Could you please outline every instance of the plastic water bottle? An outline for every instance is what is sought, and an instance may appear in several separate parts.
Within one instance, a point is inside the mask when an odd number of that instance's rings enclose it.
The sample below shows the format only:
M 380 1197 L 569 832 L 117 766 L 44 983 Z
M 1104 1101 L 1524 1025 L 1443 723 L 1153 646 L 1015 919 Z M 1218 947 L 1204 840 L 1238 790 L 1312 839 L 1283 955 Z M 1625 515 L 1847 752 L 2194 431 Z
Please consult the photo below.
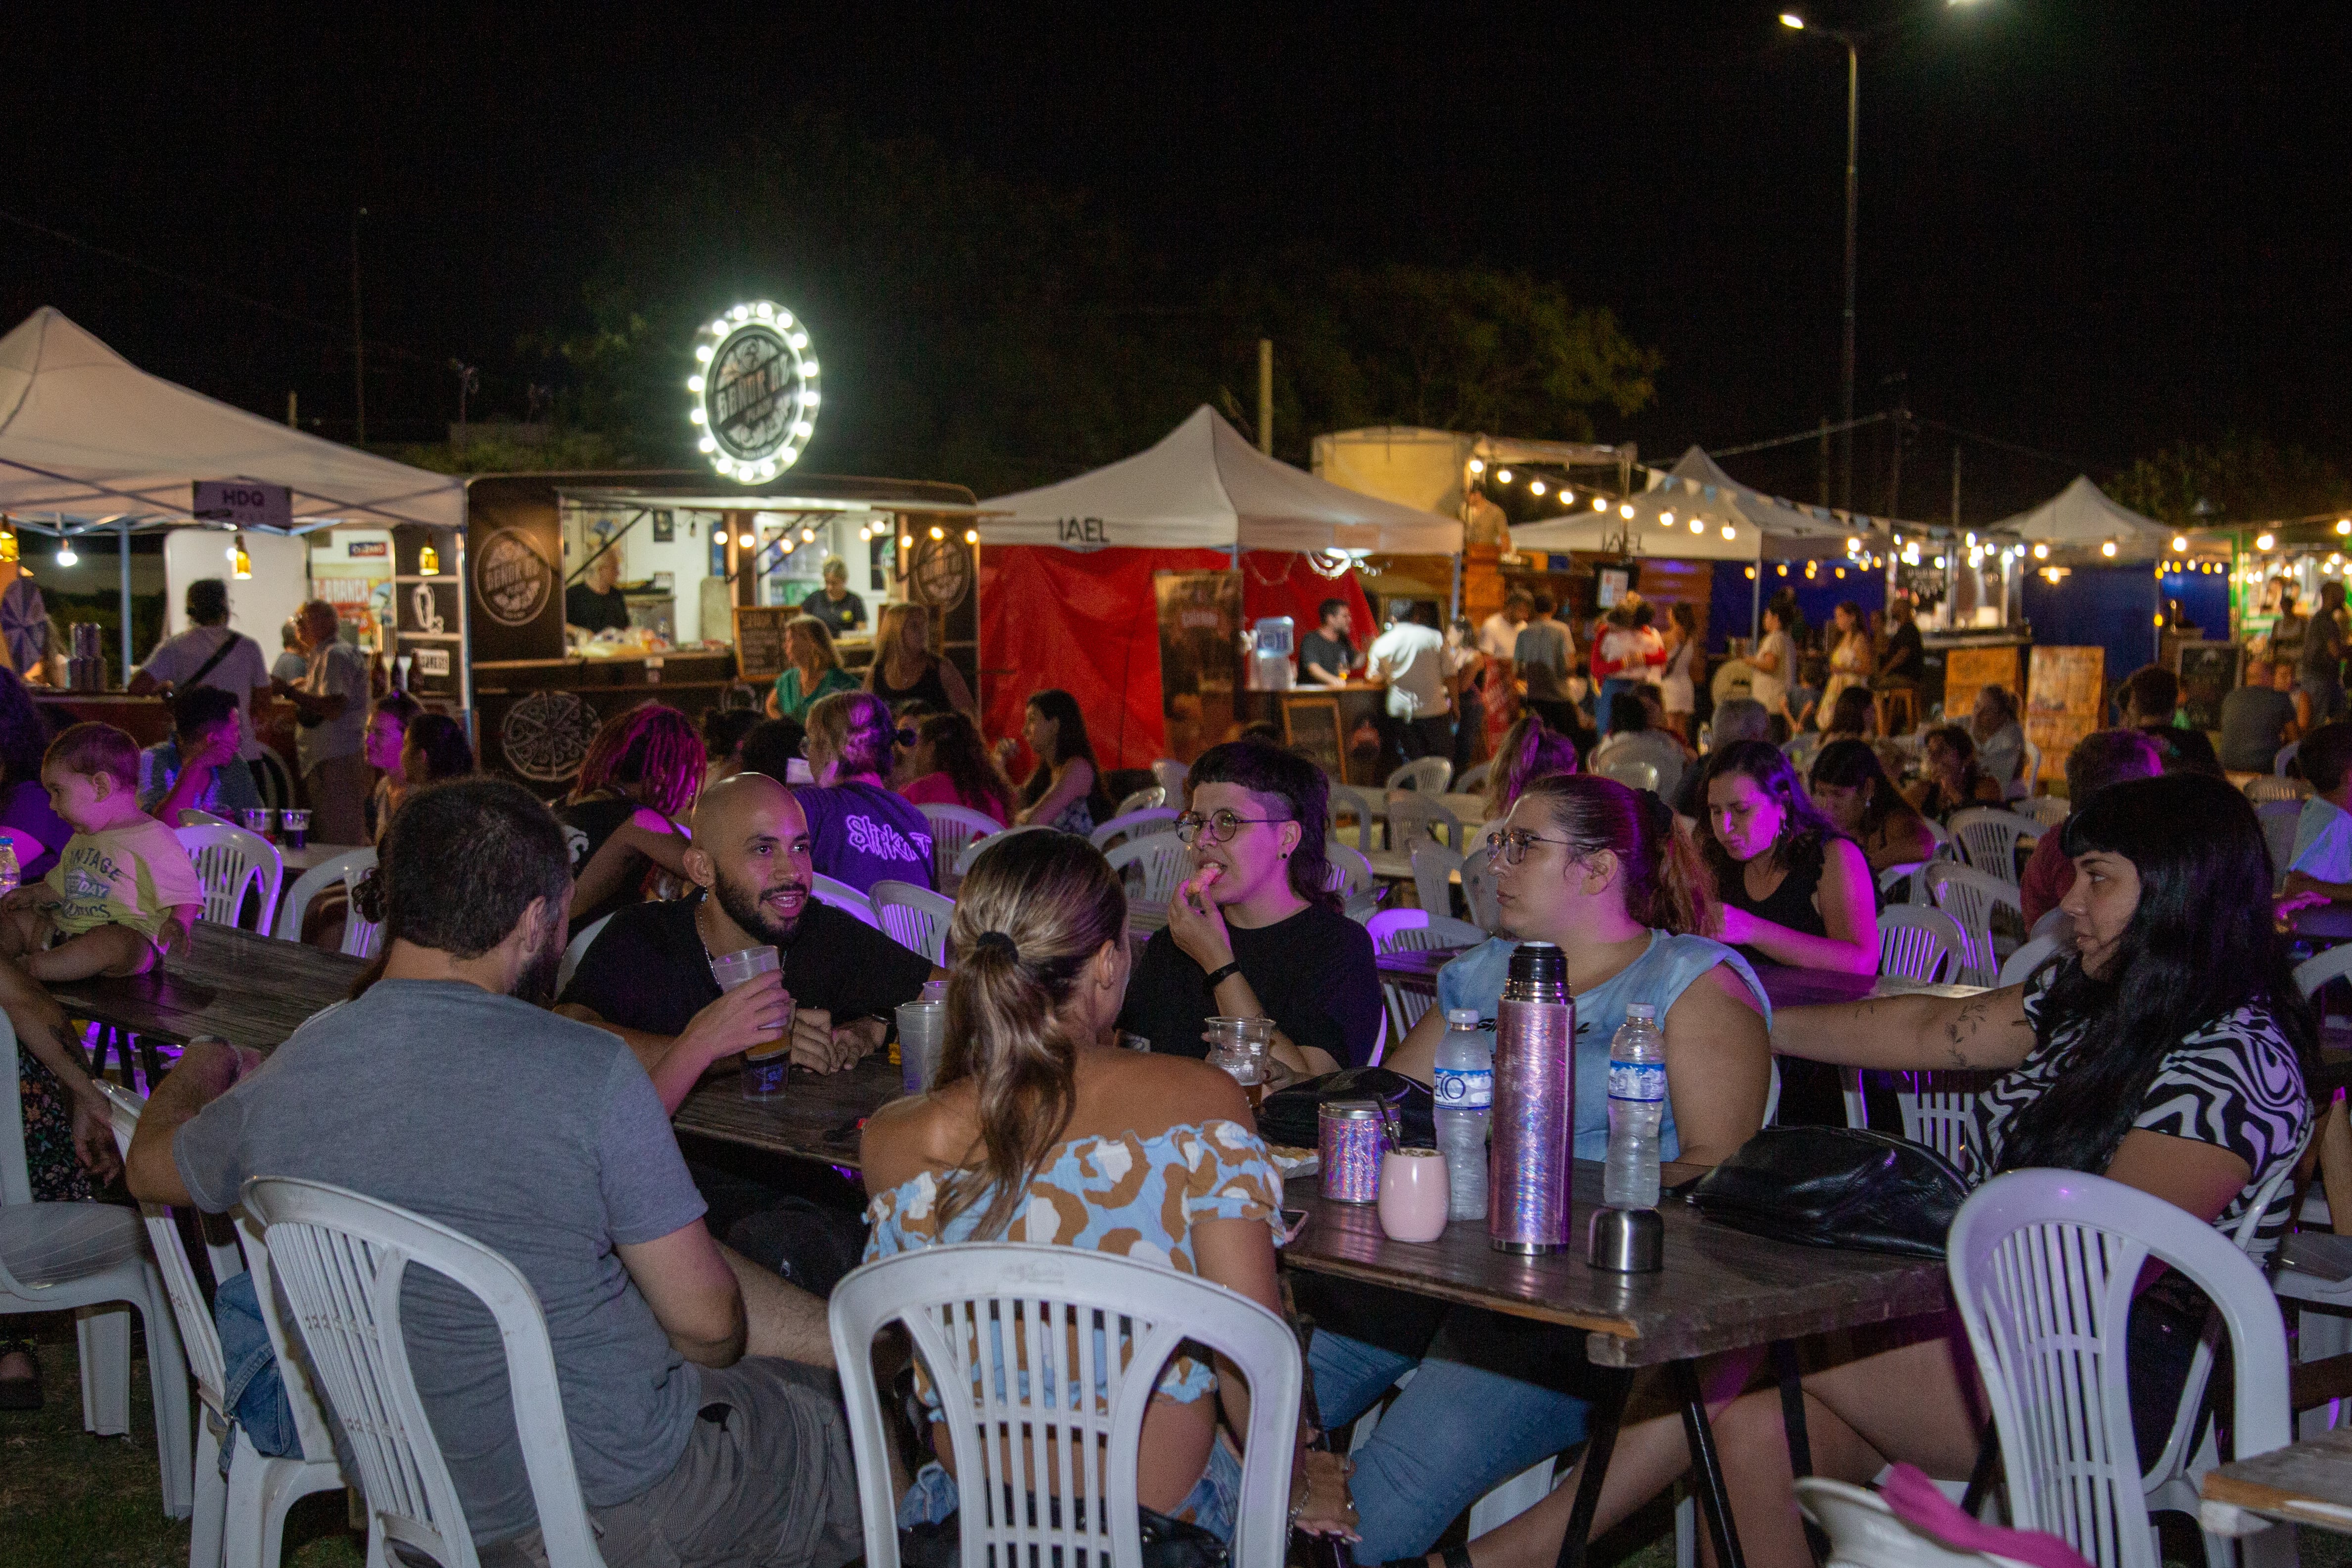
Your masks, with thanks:
M 1612 1039 L 1609 1071 L 1609 1138 L 1604 1172 L 1603 1202 L 1612 1208 L 1654 1208 L 1660 1195 L 1660 1130 L 1667 1092 L 1663 1032 L 1656 1023 L 1654 1006 L 1636 1004 L 1627 1006 L 1626 1020 Z
M 1438 1046 L 1434 1072 L 1434 1118 L 1437 1144 L 1446 1160 L 1450 1198 L 1449 1219 L 1485 1219 L 1487 1208 L 1487 1139 L 1493 1100 L 1493 1051 L 1489 1038 L 1479 1027 L 1480 1015 L 1475 1008 L 1447 1011 L 1448 1028 Z
M 5 837 L 0 837 L 0 898 L 17 889 L 21 879 L 20 866 L 12 843 Z

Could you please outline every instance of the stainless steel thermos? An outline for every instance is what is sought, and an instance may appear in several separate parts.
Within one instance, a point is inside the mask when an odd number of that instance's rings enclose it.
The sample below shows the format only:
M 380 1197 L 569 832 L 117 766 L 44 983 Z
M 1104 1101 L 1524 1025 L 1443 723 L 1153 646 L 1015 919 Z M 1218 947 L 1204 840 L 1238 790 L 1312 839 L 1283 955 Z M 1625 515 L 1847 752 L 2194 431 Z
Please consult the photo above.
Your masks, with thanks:
M 1574 1115 L 1574 1005 L 1567 986 L 1564 952 L 1550 942 L 1524 942 L 1514 951 L 1498 1010 L 1494 1064 L 1489 1224 L 1490 1243 L 1496 1250 L 1534 1254 L 1561 1250 L 1570 1240 L 1570 1186 Z

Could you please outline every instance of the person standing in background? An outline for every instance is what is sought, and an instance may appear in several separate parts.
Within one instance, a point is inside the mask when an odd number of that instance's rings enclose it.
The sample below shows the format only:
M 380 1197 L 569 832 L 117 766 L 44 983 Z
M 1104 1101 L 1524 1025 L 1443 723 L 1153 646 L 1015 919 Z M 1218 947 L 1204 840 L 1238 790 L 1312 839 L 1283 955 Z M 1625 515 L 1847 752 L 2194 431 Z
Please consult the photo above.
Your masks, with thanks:
M 1336 688 L 1347 684 L 1359 657 L 1351 639 L 1352 624 L 1350 608 L 1343 599 L 1328 598 L 1318 606 L 1318 628 L 1300 640 L 1298 651 L 1299 674 L 1304 681 L 1325 687 Z
M 1447 689 L 1455 706 L 1455 731 L 1453 755 L 1454 775 L 1457 779 L 1475 763 L 1486 723 L 1482 689 L 1487 660 L 1477 646 L 1472 623 L 1465 617 L 1456 617 L 1446 636 L 1444 661 Z
M 298 616 L 290 616 L 281 625 L 281 652 L 269 668 L 269 677 L 273 682 L 279 679 L 293 681 L 300 679 L 307 668 L 307 658 L 301 647 Z
M 2221 701 L 2219 755 L 2224 769 L 2267 773 L 2273 770 L 2277 752 L 2300 732 L 2293 692 L 2295 685 L 2294 667 L 2282 663 L 2274 667 L 2264 660 L 2251 660 L 2244 685 L 2231 690 Z M 2315 616 L 2312 642 L 2326 623 Z M 2315 710 L 2321 704 L 2314 699 L 2310 704 Z
M 1391 601 L 1399 605 L 1394 619 L 1367 651 L 1367 677 L 1386 685 L 1386 713 L 1405 761 L 1451 756 L 1453 749 L 1452 707 L 1446 679 L 1444 637 L 1434 627 L 1423 622 L 1412 606 L 1402 601 Z
M 1915 608 L 1909 598 L 1898 596 L 1890 602 L 1887 613 L 1891 627 L 1887 635 L 1885 652 L 1873 684 L 1879 689 L 1916 689 L 1925 675 L 1924 644 L 1916 626 Z
M 133 696 L 152 695 L 163 688 L 212 687 L 234 696 L 239 719 L 236 760 L 252 773 L 264 750 L 256 736 L 250 710 L 254 699 L 267 700 L 272 681 L 258 644 L 228 627 L 230 606 L 226 583 L 217 578 L 202 578 L 189 584 L 184 604 L 190 628 L 161 643 L 129 680 L 127 690 Z M 254 805 L 260 805 L 258 772 L 255 773 Z
M 1692 740 L 1692 722 L 1696 709 L 1696 678 L 1701 656 L 1695 612 L 1688 602 L 1677 601 L 1670 605 L 1663 644 L 1667 658 L 1658 682 L 1666 727 L 1686 743 Z
M 2305 731 L 2345 715 L 2346 695 L 2341 677 L 2346 649 L 2346 590 L 2343 582 L 2331 579 L 2320 584 L 2318 609 L 2306 625 L 2295 672 L 2297 722 Z
M 1534 599 L 1527 591 L 1514 589 L 1506 597 L 1503 607 L 1488 617 L 1479 629 L 1476 647 L 1505 679 L 1508 679 L 1518 631 L 1532 617 Z
M 585 579 L 568 587 L 565 597 L 565 621 L 567 628 L 591 636 L 604 630 L 625 632 L 630 626 L 626 596 L 617 587 L 621 563 L 616 551 L 607 547 L 588 564 Z
M 1751 683 L 1751 695 L 1769 714 L 1793 731 L 1795 721 L 1789 710 L 1789 688 L 1796 658 L 1787 617 L 1789 611 L 1778 595 L 1762 609 L 1764 633 L 1746 659 L 1754 672 Z
M 1573 738 L 1585 728 L 1565 684 L 1573 667 L 1573 642 L 1566 627 L 1552 618 L 1553 602 L 1547 594 L 1538 593 L 1531 597 L 1529 620 L 1519 629 L 1512 656 L 1513 668 L 1522 681 L 1526 702 L 1557 732 Z
M 799 606 L 802 613 L 824 622 L 829 634 L 835 637 L 867 626 L 867 608 L 860 596 L 847 588 L 848 568 L 841 557 L 832 556 L 825 558 L 821 569 L 823 588 L 807 595 Z
M 362 749 L 370 692 L 368 668 L 356 647 L 340 639 L 338 612 L 324 599 L 305 603 L 296 616 L 309 663 L 299 683 L 274 679 L 270 688 L 299 709 L 298 755 L 305 794 L 313 813 L 310 836 L 320 843 L 352 845 L 367 843 L 365 809 L 373 780 Z

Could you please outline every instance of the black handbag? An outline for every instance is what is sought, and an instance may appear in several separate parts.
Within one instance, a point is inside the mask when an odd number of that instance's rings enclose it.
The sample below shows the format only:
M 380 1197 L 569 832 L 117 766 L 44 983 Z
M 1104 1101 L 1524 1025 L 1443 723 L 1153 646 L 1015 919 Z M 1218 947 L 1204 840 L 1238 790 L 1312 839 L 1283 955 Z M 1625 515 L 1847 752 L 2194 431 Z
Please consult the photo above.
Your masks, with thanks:
M 1139 1505 L 1138 1510 L 1143 1568 L 1229 1568 L 1231 1558 L 1228 1544 L 1200 1525 L 1171 1518 Z M 901 1568 L 959 1568 L 961 1563 L 960 1511 L 937 1523 L 921 1523 L 898 1531 Z
M 1827 1126 L 1765 1128 L 1691 1186 L 1688 1200 L 1706 1218 L 1750 1233 L 1799 1245 L 1887 1252 L 1932 1258 L 1944 1258 L 1947 1234 L 1968 1189 L 1959 1170 L 1932 1149 L 1885 1132 Z
M 1404 1146 L 1434 1147 L 1433 1098 L 1431 1089 L 1401 1074 L 1376 1066 L 1344 1069 L 1301 1081 L 1265 1097 L 1256 1117 L 1261 1136 L 1269 1142 L 1310 1150 L 1319 1146 L 1318 1108 L 1327 1100 L 1368 1100 L 1381 1102 Z

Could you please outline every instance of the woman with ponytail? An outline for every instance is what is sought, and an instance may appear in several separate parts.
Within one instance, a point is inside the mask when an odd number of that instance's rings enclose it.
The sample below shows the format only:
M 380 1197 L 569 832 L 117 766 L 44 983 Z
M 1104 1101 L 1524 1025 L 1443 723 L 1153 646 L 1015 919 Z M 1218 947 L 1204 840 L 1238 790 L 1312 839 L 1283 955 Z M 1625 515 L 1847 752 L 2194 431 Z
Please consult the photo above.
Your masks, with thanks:
M 892 1102 L 869 1121 L 861 1156 L 871 1203 L 868 1259 L 933 1245 L 990 1239 L 1069 1246 L 1136 1257 L 1228 1287 L 1280 1313 L 1275 1259 L 1282 1188 L 1238 1085 L 1219 1070 L 1183 1058 L 1131 1052 L 1108 1045 L 1129 977 L 1125 890 L 1099 851 L 1076 836 L 1039 832 L 1002 837 L 980 856 L 961 886 L 951 929 L 945 1039 L 937 1081 L 929 1093 Z M 1163 1370 L 1141 1436 L 1139 1500 L 1230 1539 L 1241 1466 L 1216 1419 L 1221 1400 L 1235 1431 L 1246 1426 L 1246 1391 L 1198 1346 L 1184 1346 Z M 1349 1536 L 1353 1520 L 1337 1456 L 1318 1455 L 1295 1468 L 1292 1500 L 1298 1525 Z M 900 1510 L 901 1527 L 940 1522 L 958 1507 L 944 1429 L 933 1427 L 936 1459 L 919 1471 Z M 936 1411 L 939 1397 L 918 1374 L 923 1399 Z
M 1552 774 L 1534 781 L 1486 840 L 1505 933 L 1452 961 L 1439 974 L 1439 999 L 1384 1064 L 1427 1083 L 1449 1011 L 1469 1009 L 1492 1026 L 1515 945 L 1528 940 L 1561 947 L 1577 1007 L 1575 1158 L 1596 1162 L 1606 1156 L 1609 1042 L 1633 1005 L 1649 1005 L 1664 1029 L 1669 1102 L 1660 1130 L 1663 1157 L 1694 1166 L 1718 1163 L 1760 1129 L 1770 1078 L 1768 999 L 1744 959 L 1704 934 L 1712 915 L 1708 877 L 1656 796 L 1592 774 Z M 1302 1288 L 1299 1305 L 1320 1323 L 1309 1351 L 1322 1415 L 1335 1426 L 1362 1412 L 1413 1364 L 1421 1370 L 1357 1454 L 1353 1489 L 1362 1512 L 1360 1563 L 1419 1556 L 1462 1510 L 1501 1480 L 1575 1443 L 1583 1434 L 1588 1403 L 1578 1393 L 1581 1363 L 1561 1366 L 1548 1329 L 1456 1308 L 1434 1323 L 1402 1303 L 1367 1311 L 1357 1286 L 1353 1303 L 1331 1303 Z
M 878 698 L 859 690 L 824 695 L 807 710 L 804 753 L 815 783 L 793 791 L 808 821 L 814 870 L 865 893 L 878 880 L 898 880 L 928 889 L 934 886 L 930 824 L 918 807 L 887 785 L 898 731 L 889 709 Z

